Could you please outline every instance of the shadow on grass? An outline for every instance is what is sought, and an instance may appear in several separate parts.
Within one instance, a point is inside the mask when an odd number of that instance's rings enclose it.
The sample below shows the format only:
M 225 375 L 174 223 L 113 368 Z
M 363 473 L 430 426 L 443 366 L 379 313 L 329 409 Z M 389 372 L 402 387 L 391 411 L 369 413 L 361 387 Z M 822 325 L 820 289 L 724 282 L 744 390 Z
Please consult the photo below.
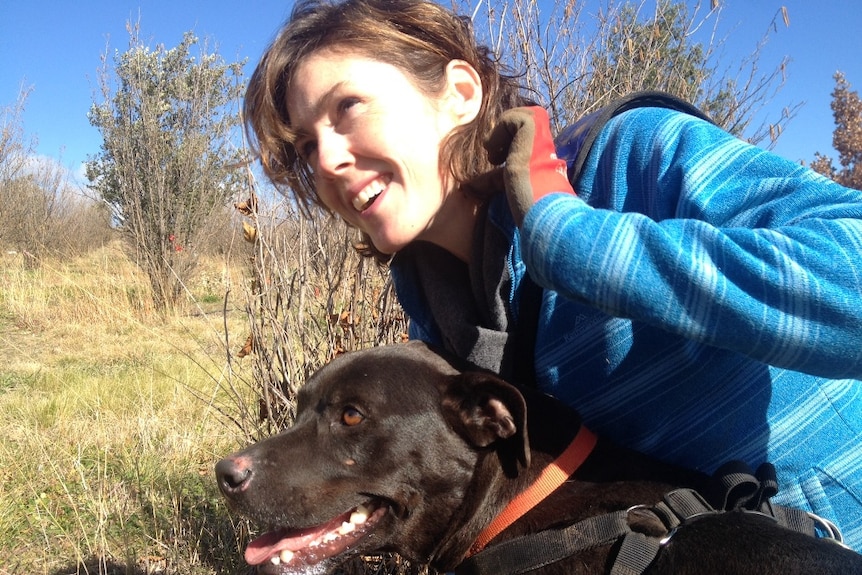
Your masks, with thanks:
M 122 561 L 108 560 L 92 557 L 81 563 L 72 562 L 50 572 L 49 575 L 199 575 L 215 573 L 221 575 L 256 575 L 256 570 L 247 566 L 243 569 L 238 570 L 234 567 L 213 570 L 212 566 L 200 565 L 194 568 L 190 568 L 167 565 L 164 559 L 154 558 L 137 561 Z M 21 574 L 30 572 L 26 570 L 21 570 Z M 13 571 L 10 573 L 17 573 L 20 571 Z
M 167 565 L 164 560 L 157 558 L 150 558 L 146 560 L 126 562 L 113 561 L 93 557 L 81 563 L 72 563 L 52 571 L 48 575 L 194 575 L 206 573 L 215 573 L 221 575 L 256 575 L 256 569 L 246 566 L 239 568 L 235 565 L 227 566 L 200 565 L 191 569 Z M 434 575 L 434 572 L 422 566 L 412 565 L 392 553 L 379 556 L 352 558 L 333 570 L 333 575 Z M 29 573 L 28 569 L 9 573 Z
M 124 531 L 115 534 L 115 540 L 124 542 L 112 548 L 113 555 L 90 556 L 80 560 L 70 560 L 50 570 L 35 570 L 25 565 L 0 567 L 0 575 L 31 575 L 36 571 L 50 575 L 255 575 L 258 571 L 245 563 L 242 552 L 251 537 L 247 522 L 232 516 L 223 504 L 217 491 L 207 479 L 198 477 L 190 480 L 173 482 L 173 488 L 158 494 L 151 492 L 139 499 L 138 522 L 126 518 Z M 333 569 L 332 575 L 435 575 L 422 565 L 414 565 L 395 554 L 385 553 L 381 555 L 352 557 Z
M 245 522 L 232 517 L 222 504 L 213 486 L 202 477 L 166 482 L 166 488 L 158 491 L 139 491 L 139 506 L 134 514 L 126 517 L 121 530 L 112 532 L 112 540 L 116 542 L 109 554 L 88 556 L 83 559 L 68 561 L 60 567 L 44 571 L 47 575 L 253 575 L 257 572 L 243 561 L 242 551 L 248 539 L 248 528 Z M 33 574 L 34 570 L 22 564 L 8 571 L 0 570 L 1 575 Z
M 80 563 L 73 562 L 51 572 L 50 575 L 152 575 L 155 573 L 163 573 L 155 565 L 151 566 L 145 564 L 136 566 L 98 558 L 94 557 Z

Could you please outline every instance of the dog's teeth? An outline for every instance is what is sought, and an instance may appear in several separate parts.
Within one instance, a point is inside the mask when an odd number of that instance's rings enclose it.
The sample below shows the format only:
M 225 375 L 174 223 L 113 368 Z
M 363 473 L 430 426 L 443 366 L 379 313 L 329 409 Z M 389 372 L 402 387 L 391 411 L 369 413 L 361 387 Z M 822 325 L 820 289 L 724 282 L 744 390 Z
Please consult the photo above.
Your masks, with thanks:
M 350 523 L 357 525 L 362 525 L 367 521 L 368 517 L 368 509 L 361 505 L 350 515 Z
M 334 532 L 329 532 L 324 535 L 323 540 L 325 542 L 330 542 L 338 538 L 338 534 Z
M 283 549 L 280 553 L 278 557 L 282 563 L 289 563 L 292 559 L 294 555 L 294 552 L 288 549 Z
M 345 535 L 352 532 L 356 529 L 356 525 L 351 522 L 343 522 L 341 526 L 337 529 L 337 533 L 341 535 Z
M 281 562 L 280 556 L 279 555 L 275 555 L 271 557 L 270 562 L 274 565 L 279 565 Z

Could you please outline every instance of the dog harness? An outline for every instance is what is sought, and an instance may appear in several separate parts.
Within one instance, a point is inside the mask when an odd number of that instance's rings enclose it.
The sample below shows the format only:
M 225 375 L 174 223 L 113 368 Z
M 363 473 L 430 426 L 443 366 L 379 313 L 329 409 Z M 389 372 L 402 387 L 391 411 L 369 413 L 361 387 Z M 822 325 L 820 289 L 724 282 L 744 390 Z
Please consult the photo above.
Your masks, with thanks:
M 454 575 L 518 575 L 559 561 L 585 550 L 622 541 L 610 572 L 611 575 L 639 575 L 645 572 L 676 533 L 688 523 L 708 515 L 729 512 L 755 513 L 770 518 L 779 525 L 812 536 L 821 536 L 843 545 L 841 533 L 834 524 L 811 513 L 796 509 L 772 505 L 769 499 L 779 491 L 775 471 L 771 464 L 763 463 L 754 474 L 743 462 L 729 462 L 716 472 L 704 495 L 687 487 L 668 492 L 656 505 L 636 505 L 625 510 L 588 518 L 565 528 L 548 530 L 515 538 L 470 555 L 454 571 Z M 645 534 L 632 529 L 633 518 L 649 516 L 659 519 L 666 532 L 659 536 Z
M 596 444 L 598 438 L 583 425 L 566 450 L 557 459 L 544 469 L 538 479 L 527 489 L 514 498 L 507 506 L 479 536 L 470 549 L 469 555 L 474 555 L 478 553 L 497 535 L 544 499 L 565 482 L 580 466 L 589 456 Z

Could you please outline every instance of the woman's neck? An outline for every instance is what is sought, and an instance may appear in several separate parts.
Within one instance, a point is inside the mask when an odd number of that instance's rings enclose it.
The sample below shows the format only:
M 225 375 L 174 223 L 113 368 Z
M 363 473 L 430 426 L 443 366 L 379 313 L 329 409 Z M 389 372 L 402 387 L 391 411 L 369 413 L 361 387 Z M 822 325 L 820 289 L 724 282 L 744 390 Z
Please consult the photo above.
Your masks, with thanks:
M 473 240 L 473 234 L 481 201 L 466 194 L 460 190 L 453 190 L 446 199 L 428 229 L 421 235 L 419 239 L 431 242 L 445 249 L 463 261 L 469 263 L 471 256 Z

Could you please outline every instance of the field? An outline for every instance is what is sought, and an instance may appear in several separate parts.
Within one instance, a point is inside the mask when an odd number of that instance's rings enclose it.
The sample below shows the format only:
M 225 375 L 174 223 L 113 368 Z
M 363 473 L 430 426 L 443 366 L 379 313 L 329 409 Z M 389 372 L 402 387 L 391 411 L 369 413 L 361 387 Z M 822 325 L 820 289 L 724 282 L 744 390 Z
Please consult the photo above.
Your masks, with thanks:
M 205 263 L 195 285 L 187 286 L 188 304 L 165 319 L 148 307 L 147 281 L 114 243 L 85 257 L 64 261 L 46 261 L 33 270 L 19 253 L 0 255 L 0 459 L 0 574 L 134 573 L 181 573 L 189 575 L 247 572 L 240 556 L 247 529 L 223 506 L 214 481 L 213 464 L 242 443 L 242 433 L 228 416 L 237 391 L 226 392 L 245 376 L 243 361 L 226 362 L 225 324 L 232 335 L 244 333 L 247 320 L 240 300 L 234 309 L 223 304 L 226 292 L 242 293 L 242 272 L 215 258 Z

